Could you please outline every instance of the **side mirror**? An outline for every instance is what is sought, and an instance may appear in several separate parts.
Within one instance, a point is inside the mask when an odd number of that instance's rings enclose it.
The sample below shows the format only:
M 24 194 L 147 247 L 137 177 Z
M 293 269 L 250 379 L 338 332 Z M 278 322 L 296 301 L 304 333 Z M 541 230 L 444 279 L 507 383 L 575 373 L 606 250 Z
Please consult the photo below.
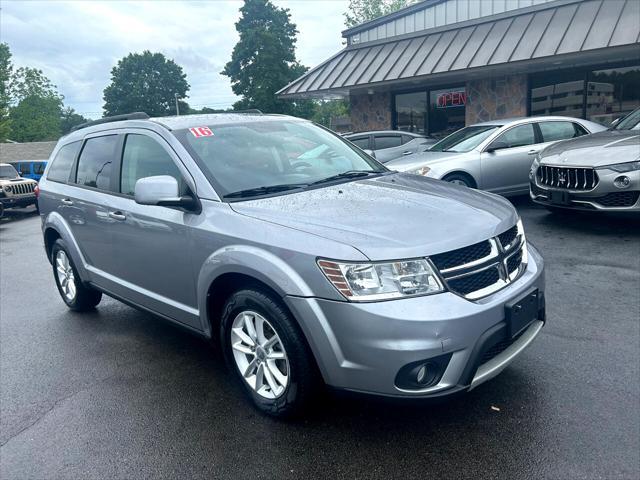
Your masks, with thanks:
M 151 205 L 183 208 L 189 210 L 195 210 L 199 209 L 199 204 L 192 196 L 179 196 L 179 189 L 177 180 L 173 177 L 166 175 L 161 175 L 142 178 L 136 182 L 134 192 L 134 198 L 136 203 L 144 205 Z
M 612 127 L 619 123 L 622 117 L 619 117 L 615 119 L 611 122 L 610 127 Z
M 485 151 L 489 153 L 490 153 L 494 152 L 498 150 L 509 148 L 509 146 L 507 143 L 500 141 L 496 141 L 489 145 Z
M 375 152 L 373 150 L 367 149 L 362 150 L 369 155 L 374 158 L 376 158 Z

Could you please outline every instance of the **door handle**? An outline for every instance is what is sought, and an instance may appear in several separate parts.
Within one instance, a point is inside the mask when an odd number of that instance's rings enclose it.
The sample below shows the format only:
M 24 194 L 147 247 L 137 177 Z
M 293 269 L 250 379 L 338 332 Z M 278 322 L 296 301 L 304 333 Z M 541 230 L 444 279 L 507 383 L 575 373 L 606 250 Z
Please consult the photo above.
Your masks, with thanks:
M 109 217 L 116 220 L 121 221 L 127 220 L 126 219 L 126 215 L 120 211 L 110 211 L 108 214 Z
M 413 153 L 412 151 L 405 151 L 401 154 L 404 156 L 405 156 L 409 155 Z
M 528 155 L 535 155 L 539 153 L 539 150 L 530 150 L 528 153 Z
M 65 198 L 61 200 L 61 203 L 64 205 L 70 206 L 73 205 L 73 201 L 68 198 Z

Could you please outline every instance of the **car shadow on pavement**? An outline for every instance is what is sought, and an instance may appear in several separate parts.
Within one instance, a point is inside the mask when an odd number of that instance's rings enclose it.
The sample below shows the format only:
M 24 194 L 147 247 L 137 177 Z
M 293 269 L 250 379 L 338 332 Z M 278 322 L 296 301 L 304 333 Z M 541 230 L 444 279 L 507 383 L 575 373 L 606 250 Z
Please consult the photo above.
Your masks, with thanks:
M 39 215 L 35 207 L 31 206 L 31 207 L 22 208 L 18 209 L 10 209 L 4 210 L 3 215 L 0 219 L 0 226 L 4 226 L 11 223 L 24 220 Z
M 640 238 L 640 213 L 612 212 L 595 212 L 565 209 L 552 212 L 542 206 L 534 204 L 527 196 L 508 198 L 519 211 L 526 210 L 534 212 L 536 219 L 541 225 L 549 227 L 558 227 L 572 231 L 600 235 L 609 235 L 616 233 Z

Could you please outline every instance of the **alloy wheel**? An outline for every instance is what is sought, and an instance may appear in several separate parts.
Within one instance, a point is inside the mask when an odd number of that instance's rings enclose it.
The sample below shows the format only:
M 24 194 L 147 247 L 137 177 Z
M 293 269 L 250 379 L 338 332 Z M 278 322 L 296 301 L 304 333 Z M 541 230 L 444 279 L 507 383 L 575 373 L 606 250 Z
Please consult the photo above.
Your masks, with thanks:
M 275 399 L 284 393 L 288 385 L 290 376 L 289 360 L 281 340 L 272 325 L 261 315 L 253 311 L 243 311 L 236 316 L 232 324 L 231 333 L 231 348 L 236 365 L 245 382 L 259 395 L 267 399 Z
M 74 300 L 77 292 L 73 270 L 66 252 L 59 250 L 56 254 L 56 271 L 60 287 L 66 299 L 70 302 Z

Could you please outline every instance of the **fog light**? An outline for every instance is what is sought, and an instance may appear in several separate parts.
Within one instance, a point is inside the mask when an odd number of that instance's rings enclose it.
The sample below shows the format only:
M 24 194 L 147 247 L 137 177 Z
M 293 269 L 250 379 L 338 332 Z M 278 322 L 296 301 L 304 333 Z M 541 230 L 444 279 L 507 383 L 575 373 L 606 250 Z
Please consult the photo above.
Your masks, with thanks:
M 421 367 L 420 367 L 416 376 L 416 382 L 422 384 L 427 376 L 427 364 L 426 364 Z
M 629 178 L 629 177 L 623 175 L 618 177 L 613 182 L 616 187 L 621 188 L 628 188 L 631 182 Z
M 437 384 L 440 380 L 450 361 L 452 353 L 442 355 L 410 363 L 401 368 L 396 376 L 395 383 L 398 388 L 404 390 L 420 390 Z

